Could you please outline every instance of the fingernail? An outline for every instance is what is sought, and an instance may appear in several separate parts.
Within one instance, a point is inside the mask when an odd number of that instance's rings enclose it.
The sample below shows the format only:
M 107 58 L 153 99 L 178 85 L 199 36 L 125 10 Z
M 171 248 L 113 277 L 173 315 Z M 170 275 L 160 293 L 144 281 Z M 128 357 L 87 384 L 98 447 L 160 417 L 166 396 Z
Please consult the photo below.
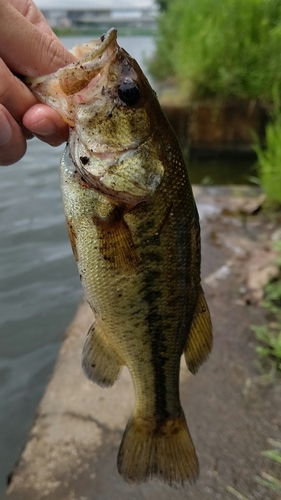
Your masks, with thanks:
M 0 110 L 0 146 L 3 146 L 9 142 L 12 138 L 12 129 L 10 124 L 4 112 Z
M 48 119 L 45 118 L 35 123 L 33 123 L 32 128 L 29 129 L 34 133 L 34 134 L 42 136 L 50 136 L 55 134 L 59 131 L 55 123 Z

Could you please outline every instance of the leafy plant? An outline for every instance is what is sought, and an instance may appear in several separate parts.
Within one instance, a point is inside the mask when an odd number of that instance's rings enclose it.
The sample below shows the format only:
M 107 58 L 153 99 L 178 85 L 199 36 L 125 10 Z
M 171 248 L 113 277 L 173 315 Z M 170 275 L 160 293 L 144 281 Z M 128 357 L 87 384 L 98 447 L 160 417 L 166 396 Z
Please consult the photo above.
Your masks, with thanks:
M 164 11 L 167 10 L 168 6 L 171 1 L 172 0 L 156 0 L 156 2 L 159 6 L 160 10 Z
M 270 204 L 274 204 L 281 205 L 281 143 L 280 139 L 281 135 L 281 113 L 279 112 L 275 114 L 272 122 L 268 123 L 266 127 L 266 147 L 264 150 L 261 145 L 257 144 L 253 147 L 257 155 L 257 165 L 262 187 Z
M 270 99 L 273 86 L 281 81 L 281 6 L 279 1 L 274 0 L 199 0 L 173 0 L 168 3 L 167 9 L 159 19 L 159 34 L 156 43 L 157 49 L 156 54 L 150 65 L 150 71 L 154 76 L 162 79 L 174 76 L 188 95 L 205 98 L 211 96 L 245 98 L 263 98 Z

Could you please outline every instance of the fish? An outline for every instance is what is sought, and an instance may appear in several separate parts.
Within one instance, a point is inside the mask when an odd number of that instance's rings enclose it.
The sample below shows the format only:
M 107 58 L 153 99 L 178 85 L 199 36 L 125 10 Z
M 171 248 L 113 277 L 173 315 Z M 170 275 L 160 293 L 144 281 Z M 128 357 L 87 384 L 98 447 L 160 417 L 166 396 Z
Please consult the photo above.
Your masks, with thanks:
M 180 362 L 183 354 L 189 371 L 194 374 L 208 357 L 212 347 L 212 325 L 208 307 L 201 284 L 200 270 L 201 260 L 199 218 L 187 170 L 177 138 L 162 110 L 156 95 L 138 64 L 117 42 L 117 31 L 113 28 L 98 39 L 75 47 L 72 52 L 78 60 L 53 74 L 28 80 L 28 85 L 36 97 L 56 110 L 69 125 L 69 139 L 60 164 L 60 182 L 69 237 L 86 298 L 94 313 L 95 320 L 87 335 L 82 354 L 83 371 L 89 379 L 103 387 L 111 387 L 119 377 L 123 367 L 127 366 L 132 379 L 135 393 L 135 404 L 122 438 L 117 461 L 118 471 L 126 482 L 138 485 L 156 477 L 172 487 L 184 486 L 186 482 L 194 483 L 199 473 L 198 460 L 180 400 L 179 384 Z

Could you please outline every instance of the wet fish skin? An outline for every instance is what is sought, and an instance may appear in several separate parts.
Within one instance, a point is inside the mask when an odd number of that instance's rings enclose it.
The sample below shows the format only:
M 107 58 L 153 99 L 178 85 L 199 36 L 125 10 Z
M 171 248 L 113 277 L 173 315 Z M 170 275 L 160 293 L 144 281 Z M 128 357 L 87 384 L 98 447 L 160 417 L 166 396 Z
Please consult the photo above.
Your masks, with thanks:
M 90 379 L 102 386 L 109 387 L 116 381 L 124 365 L 130 370 L 135 390 L 135 407 L 125 430 L 118 456 L 118 470 L 125 480 L 132 483 L 144 482 L 155 476 L 172 486 L 195 481 L 198 475 L 198 462 L 180 402 L 179 389 L 180 358 L 183 353 L 190 370 L 194 373 L 208 356 L 212 345 L 212 331 L 210 317 L 200 282 L 200 230 L 197 211 L 187 172 L 177 140 L 162 111 L 155 95 L 138 65 L 116 42 L 116 30 L 110 30 L 101 40 L 79 47 L 75 52 L 82 59 L 48 77 L 33 81 L 31 87 L 37 97 L 57 109 L 70 125 L 70 139 L 61 162 L 61 187 L 69 235 L 86 297 L 95 314 L 95 322 L 89 331 L 83 351 L 83 370 Z

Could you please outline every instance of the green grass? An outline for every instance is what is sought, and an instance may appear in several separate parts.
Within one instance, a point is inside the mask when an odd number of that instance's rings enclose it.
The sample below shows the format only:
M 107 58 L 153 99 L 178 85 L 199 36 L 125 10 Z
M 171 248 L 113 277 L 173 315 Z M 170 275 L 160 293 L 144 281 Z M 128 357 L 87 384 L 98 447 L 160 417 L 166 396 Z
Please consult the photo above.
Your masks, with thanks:
M 265 362 L 272 367 L 273 372 L 279 370 L 281 373 L 281 325 L 278 325 L 278 328 L 274 329 L 266 325 L 260 326 L 253 326 L 252 328 L 255 333 L 257 339 L 260 341 L 261 345 L 256 348 L 257 353 L 261 361 Z
M 188 97 L 198 98 L 221 97 L 221 98 L 270 99 L 273 86 L 281 83 L 281 6 L 278 0 L 220 0 L 173 0 L 159 19 L 159 32 L 156 42 L 157 50 L 149 68 L 154 77 L 161 79 L 174 79 Z
M 262 472 L 260 477 L 257 477 L 256 479 L 258 483 L 268 488 L 277 493 L 281 493 L 281 481 L 274 476 L 265 472 Z M 272 460 L 278 464 L 281 464 L 281 442 L 276 442 L 276 446 L 277 445 L 275 449 L 263 451 L 262 454 L 263 455 Z
M 269 378 L 270 380 L 277 372 L 281 372 L 281 278 L 268 283 L 265 288 L 265 295 L 263 305 L 268 313 L 268 323 L 264 325 L 257 325 L 251 326 L 260 345 L 255 348 L 262 366 L 262 368 L 270 367 Z M 281 250 L 281 243 L 279 240 L 275 245 L 277 250 Z M 278 265 L 281 266 L 280 257 L 277 261 Z
M 273 97 L 274 109 L 272 113 L 272 120 L 267 124 L 265 132 L 266 145 L 265 148 L 261 145 L 257 138 L 253 147 L 257 155 L 257 169 L 261 185 L 266 195 L 267 203 L 273 206 L 281 207 L 281 123 L 281 117 L 280 106 L 279 89 L 276 87 L 273 92 Z

